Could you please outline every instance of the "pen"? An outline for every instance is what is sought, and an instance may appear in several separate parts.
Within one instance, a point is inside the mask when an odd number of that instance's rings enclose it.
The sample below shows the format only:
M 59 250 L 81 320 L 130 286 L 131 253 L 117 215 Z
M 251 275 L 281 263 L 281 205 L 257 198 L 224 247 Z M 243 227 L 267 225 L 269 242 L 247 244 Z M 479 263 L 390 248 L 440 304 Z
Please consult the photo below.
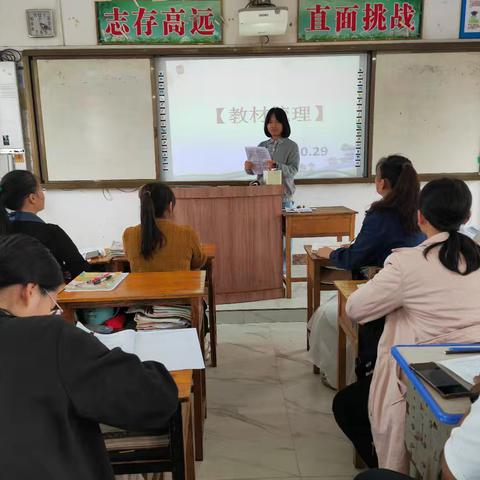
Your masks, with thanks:
M 108 274 L 102 277 L 99 277 L 93 280 L 92 279 L 92 284 L 95 285 L 97 285 L 113 277 L 112 276 L 111 274 L 110 274 Z
M 480 353 L 480 345 L 474 345 L 476 346 L 471 345 L 473 346 L 456 347 L 452 347 L 445 351 L 445 354 L 453 354 L 472 353 Z
M 73 285 L 75 288 L 80 287 L 84 285 L 88 285 L 93 284 L 95 285 L 99 283 L 105 279 L 113 277 L 110 273 L 106 273 L 102 275 L 89 280 L 86 280 Z

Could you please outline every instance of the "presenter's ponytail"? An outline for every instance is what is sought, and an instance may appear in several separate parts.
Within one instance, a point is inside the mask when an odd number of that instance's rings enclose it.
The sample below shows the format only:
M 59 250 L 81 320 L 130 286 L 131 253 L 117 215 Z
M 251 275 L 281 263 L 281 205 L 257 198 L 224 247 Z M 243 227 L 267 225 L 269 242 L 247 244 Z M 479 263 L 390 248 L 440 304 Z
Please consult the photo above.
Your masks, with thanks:
M 376 169 L 377 176 L 388 182 L 391 191 L 382 199 L 372 204 L 369 211 L 396 211 L 405 230 L 409 234 L 419 232 L 417 217 L 418 202 L 420 189 L 420 185 L 417 173 L 411 161 L 405 157 L 400 155 L 391 155 L 381 159 L 378 163 Z
M 20 210 L 23 206 L 25 200 L 29 195 L 37 192 L 40 185 L 39 181 L 34 174 L 26 170 L 15 170 L 6 174 L 0 181 L 0 234 L 6 234 L 11 232 L 11 225 L 6 208 L 13 211 Z
M 440 262 L 450 271 L 464 275 L 474 272 L 480 268 L 480 246 L 468 237 L 458 231 L 461 226 L 469 220 L 472 202 L 472 195 L 467 185 L 462 180 L 451 178 L 442 178 L 428 183 L 421 191 L 419 209 L 423 216 L 437 231 L 450 233 L 448 239 L 428 246 L 423 252 L 426 259 L 430 251 L 436 247 L 440 247 L 439 254 Z
M 163 218 L 168 209 L 170 204 L 175 205 L 175 197 L 173 191 L 165 184 L 158 182 L 155 182 L 144 185 L 141 189 L 139 193 L 141 205 L 141 254 L 146 259 L 151 258 L 156 249 L 164 247 L 166 243 L 165 235 L 161 231 L 156 222 L 156 218 Z

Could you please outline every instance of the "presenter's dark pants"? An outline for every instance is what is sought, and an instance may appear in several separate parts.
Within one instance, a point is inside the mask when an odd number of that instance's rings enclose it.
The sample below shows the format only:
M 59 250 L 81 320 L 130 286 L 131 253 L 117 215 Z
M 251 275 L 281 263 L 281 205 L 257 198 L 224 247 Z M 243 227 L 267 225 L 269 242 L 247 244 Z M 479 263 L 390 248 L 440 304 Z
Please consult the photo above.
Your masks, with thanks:
M 393 471 L 381 469 L 373 469 L 363 472 L 356 476 L 354 480 L 414 480 L 410 477 Z
M 338 392 L 334 398 L 332 407 L 335 419 L 338 425 L 353 444 L 358 453 L 362 459 L 369 468 L 374 468 L 378 467 L 378 459 L 373 444 L 373 440 L 368 413 L 368 398 L 372 376 L 370 375 L 361 379 L 355 383 Z

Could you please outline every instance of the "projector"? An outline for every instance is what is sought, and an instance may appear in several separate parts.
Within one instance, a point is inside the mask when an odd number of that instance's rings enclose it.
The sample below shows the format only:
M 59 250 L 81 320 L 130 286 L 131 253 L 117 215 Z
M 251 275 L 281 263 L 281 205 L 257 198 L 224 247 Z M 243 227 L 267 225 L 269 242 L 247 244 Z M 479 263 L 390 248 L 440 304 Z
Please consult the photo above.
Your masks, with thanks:
M 239 10 L 238 14 L 239 22 L 239 36 L 261 36 L 282 35 L 286 33 L 288 22 L 288 7 L 263 6 L 258 7 L 250 7 Z

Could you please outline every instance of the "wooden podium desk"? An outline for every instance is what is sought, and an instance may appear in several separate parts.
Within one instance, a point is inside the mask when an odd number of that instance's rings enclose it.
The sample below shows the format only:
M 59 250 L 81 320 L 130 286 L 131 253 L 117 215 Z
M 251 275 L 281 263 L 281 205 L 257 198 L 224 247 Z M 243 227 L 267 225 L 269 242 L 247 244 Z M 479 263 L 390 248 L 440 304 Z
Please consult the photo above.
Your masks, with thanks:
M 263 186 L 233 186 L 174 188 L 176 203 L 174 214 L 176 223 L 190 225 L 197 231 L 203 244 L 216 244 L 215 271 L 216 303 L 232 303 L 280 298 L 284 296 L 282 277 L 283 250 L 282 245 L 282 205 L 283 187 L 279 185 Z

